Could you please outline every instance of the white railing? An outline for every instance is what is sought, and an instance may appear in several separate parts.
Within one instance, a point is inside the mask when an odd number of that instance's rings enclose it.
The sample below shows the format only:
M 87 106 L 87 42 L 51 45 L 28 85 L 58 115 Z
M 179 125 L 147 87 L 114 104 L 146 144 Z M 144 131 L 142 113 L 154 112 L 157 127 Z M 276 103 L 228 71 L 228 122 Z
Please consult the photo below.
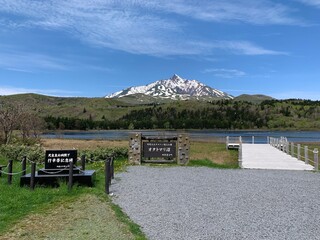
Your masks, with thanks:
M 291 156 L 303 161 L 307 164 L 310 164 L 314 166 L 315 171 L 318 171 L 319 166 L 318 155 L 318 150 L 319 149 L 315 148 L 312 150 L 307 146 L 301 146 L 301 144 L 296 144 L 292 142 L 289 142 L 286 137 L 277 138 L 269 137 L 269 144 L 274 147 L 282 151 Z

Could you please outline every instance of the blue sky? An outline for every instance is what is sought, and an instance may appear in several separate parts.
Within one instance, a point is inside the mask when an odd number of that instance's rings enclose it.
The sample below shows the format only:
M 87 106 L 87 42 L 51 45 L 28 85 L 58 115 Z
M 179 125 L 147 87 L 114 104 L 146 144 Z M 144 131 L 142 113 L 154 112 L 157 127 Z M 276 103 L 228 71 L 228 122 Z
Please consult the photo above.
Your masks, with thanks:
M 175 73 L 184 78 L 198 80 L 210 86 L 236 96 L 242 94 L 264 94 L 279 98 L 299 98 L 320 100 L 320 0 L 288 0 L 284 1 L 264 0 L 124 0 L 119 1 L 103 0 L 60 0 L 0 0 L 0 95 L 30 92 L 56 96 L 72 96 L 101 97 L 130 86 L 145 85 L 156 80 L 169 78 Z

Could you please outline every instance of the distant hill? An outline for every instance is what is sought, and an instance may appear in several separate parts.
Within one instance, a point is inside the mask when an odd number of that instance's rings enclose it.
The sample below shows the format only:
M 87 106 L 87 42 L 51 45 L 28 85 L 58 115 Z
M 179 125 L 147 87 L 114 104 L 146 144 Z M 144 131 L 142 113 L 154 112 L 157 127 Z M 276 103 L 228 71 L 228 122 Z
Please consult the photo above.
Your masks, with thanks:
M 310 130 L 320 128 L 320 102 L 316 101 L 296 99 L 280 100 L 273 100 L 271 97 L 263 95 L 242 95 L 234 99 L 223 99 L 215 101 L 207 101 L 191 99 L 182 101 L 166 99 L 167 102 L 153 102 L 153 97 L 142 94 L 131 95 L 120 98 L 105 98 L 55 97 L 33 94 L 18 94 L 20 95 L 0 96 L 0 107 L 5 103 L 19 103 L 29 110 L 44 118 L 48 125 L 48 129 L 66 129 L 75 130 L 79 129 L 83 130 L 90 129 L 287 129 Z M 143 103 L 139 102 L 141 98 L 145 98 Z M 262 103 L 260 103 L 265 100 L 269 100 Z
M 259 94 L 251 95 L 247 94 L 243 94 L 241 95 L 240 95 L 234 98 L 235 101 L 246 101 L 255 103 L 259 103 L 266 100 L 273 100 L 275 99 L 271 97 L 266 95 Z
M 145 100 L 150 102 L 151 97 L 155 99 L 155 101 L 160 101 L 165 99 L 170 100 L 191 100 L 189 99 L 201 100 L 208 101 L 206 100 L 227 99 L 233 99 L 233 96 L 221 91 L 208 86 L 196 80 L 190 80 L 182 78 L 176 74 L 169 79 L 161 80 L 156 81 L 145 86 L 140 86 L 130 87 L 121 91 L 109 95 L 105 98 L 121 98 L 139 94 L 139 101 L 143 102 L 145 98 Z M 147 97 L 142 97 L 144 95 Z

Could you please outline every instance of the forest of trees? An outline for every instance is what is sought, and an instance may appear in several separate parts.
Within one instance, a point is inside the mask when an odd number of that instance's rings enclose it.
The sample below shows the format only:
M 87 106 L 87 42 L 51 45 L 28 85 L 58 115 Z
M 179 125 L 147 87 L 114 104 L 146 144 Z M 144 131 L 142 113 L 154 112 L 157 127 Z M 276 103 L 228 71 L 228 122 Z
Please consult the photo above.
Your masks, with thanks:
M 118 120 L 112 121 L 105 119 L 97 120 L 90 117 L 86 119 L 82 119 L 65 117 L 57 117 L 47 116 L 45 119 L 49 130 L 61 129 L 78 130 L 101 129 L 302 129 L 316 129 L 320 128 L 320 102 L 316 101 L 291 99 L 287 100 L 270 100 L 264 101 L 259 104 L 249 102 L 229 100 L 224 100 L 216 101 L 197 107 L 196 105 L 192 107 L 182 104 L 172 104 L 156 105 L 137 110 L 133 110 L 126 114 Z

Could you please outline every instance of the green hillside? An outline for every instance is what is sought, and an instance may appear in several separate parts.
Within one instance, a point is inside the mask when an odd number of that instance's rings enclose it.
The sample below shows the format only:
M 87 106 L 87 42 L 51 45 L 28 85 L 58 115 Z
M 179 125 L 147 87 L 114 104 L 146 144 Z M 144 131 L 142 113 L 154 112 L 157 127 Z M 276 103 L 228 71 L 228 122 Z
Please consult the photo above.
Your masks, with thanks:
M 239 101 L 246 101 L 256 103 L 261 103 L 263 101 L 267 100 L 271 100 L 275 99 L 273 98 L 272 97 L 260 94 L 252 95 L 246 94 L 242 94 L 242 95 L 235 97 L 234 100 Z
M 53 97 L 34 94 L 20 94 L 22 95 L 0 96 L 0 103 L 10 103 L 21 104 L 30 111 L 45 119 L 50 129 L 61 129 L 61 125 L 65 129 L 143 129 L 162 128 L 167 129 L 186 128 L 201 129 L 205 128 L 216 129 L 287 129 L 312 130 L 320 128 L 320 101 L 315 101 L 294 99 L 284 100 L 274 100 L 262 95 L 244 96 L 231 100 L 203 101 L 192 100 L 180 101 L 166 101 L 159 103 L 154 103 L 151 98 L 146 97 L 144 100 L 150 100 L 141 102 L 138 95 L 134 96 L 117 99 L 95 98 L 73 98 Z

